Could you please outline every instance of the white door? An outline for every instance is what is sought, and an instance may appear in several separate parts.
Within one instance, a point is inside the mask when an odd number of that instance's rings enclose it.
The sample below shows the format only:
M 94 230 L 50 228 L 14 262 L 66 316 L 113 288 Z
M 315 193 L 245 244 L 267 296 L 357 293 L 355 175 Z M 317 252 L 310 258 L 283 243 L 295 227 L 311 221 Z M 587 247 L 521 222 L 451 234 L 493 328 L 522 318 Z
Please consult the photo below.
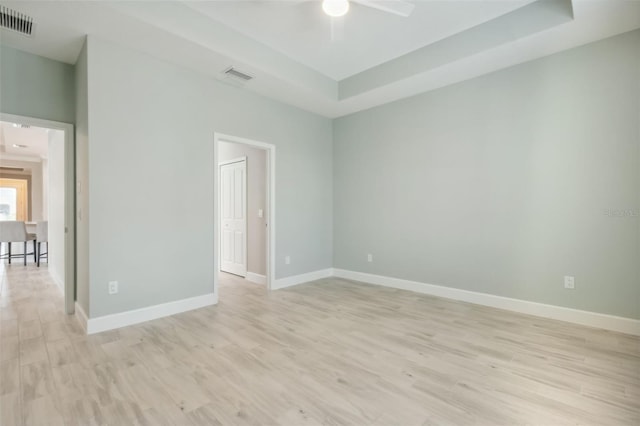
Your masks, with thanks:
M 246 196 L 246 158 L 238 161 L 220 164 L 220 191 L 221 197 L 220 204 L 221 228 L 220 267 L 222 271 L 246 277 L 247 267 L 247 258 L 246 243 L 247 239 Z

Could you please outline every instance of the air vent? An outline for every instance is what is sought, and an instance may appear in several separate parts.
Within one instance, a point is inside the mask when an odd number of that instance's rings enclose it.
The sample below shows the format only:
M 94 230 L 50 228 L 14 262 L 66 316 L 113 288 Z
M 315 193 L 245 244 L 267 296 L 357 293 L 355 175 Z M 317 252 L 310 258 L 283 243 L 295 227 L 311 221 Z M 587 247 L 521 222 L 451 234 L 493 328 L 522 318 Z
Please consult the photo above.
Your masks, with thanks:
M 252 76 L 237 70 L 233 67 L 231 67 L 227 69 L 224 72 L 226 75 L 231 76 L 246 82 L 254 78 Z
M 19 172 L 25 171 L 24 170 L 24 168 L 14 167 L 0 166 L 0 171 Z
M 34 28 L 33 18 L 24 14 L 4 6 L 0 5 L 0 27 L 21 33 L 28 36 L 31 36 Z

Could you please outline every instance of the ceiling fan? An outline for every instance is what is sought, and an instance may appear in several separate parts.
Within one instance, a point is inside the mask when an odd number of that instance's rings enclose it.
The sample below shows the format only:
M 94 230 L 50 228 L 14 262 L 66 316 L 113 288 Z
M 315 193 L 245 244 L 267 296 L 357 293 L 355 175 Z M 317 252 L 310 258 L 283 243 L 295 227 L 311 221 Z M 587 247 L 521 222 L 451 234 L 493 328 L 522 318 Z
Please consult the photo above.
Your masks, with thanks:
M 376 9 L 385 12 L 391 13 L 399 16 L 406 17 L 410 16 L 415 6 L 413 2 L 406 0 L 322 0 L 322 8 L 325 13 L 332 17 L 339 17 L 343 16 L 349 11 L 350 1 L 351 1 L 360 5 Z
M 413 11 L 415 6 L 413 2 L 409 0 L 322 0 L 322 9 L 326 15 L 331 16 L 331 42 L 341 41 L 343 37 L 343 26 L 344 22 L 341 18 L 345 16 L 349 11 L 351 2 L 392 14 L 403 17 L 409 17 Z

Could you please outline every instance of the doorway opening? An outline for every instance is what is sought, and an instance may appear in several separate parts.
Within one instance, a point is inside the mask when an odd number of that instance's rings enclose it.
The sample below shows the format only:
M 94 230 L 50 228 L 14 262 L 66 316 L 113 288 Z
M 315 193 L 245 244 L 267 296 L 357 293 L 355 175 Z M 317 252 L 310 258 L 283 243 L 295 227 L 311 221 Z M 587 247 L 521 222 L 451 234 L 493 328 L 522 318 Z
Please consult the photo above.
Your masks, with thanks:
M 271 289 L 275 272 L 274 262 L 275 244 L 275 146 L 267 143 L 216 133 L 214 137 L 214 280 L 214 293 L 218 296 L 219 280 L 222 274 L 232 274 L 259 285 L 264 285 L 267 290 Z
M 24 256 L 24 244 L 12 243 L 11 252 L 12 267 L 33 267 L 45 268 L 64 296 L 65 313 L 74 314 L 75 292 L 75 160 L 73 125 L 23 116 L 0 113 L 0 221 L 22 222 L 28 237 L 26 255 Z M 9 262 L 9 243 L 3 241 L 0 250 L 5 268 Z

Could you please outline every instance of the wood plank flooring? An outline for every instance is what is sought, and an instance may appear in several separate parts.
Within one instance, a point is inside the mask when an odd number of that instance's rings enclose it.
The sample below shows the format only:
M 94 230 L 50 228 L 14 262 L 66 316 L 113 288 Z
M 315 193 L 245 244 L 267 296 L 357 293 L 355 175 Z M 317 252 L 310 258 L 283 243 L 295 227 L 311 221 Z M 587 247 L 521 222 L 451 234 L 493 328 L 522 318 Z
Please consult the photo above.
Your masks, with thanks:
M 0 266 L 0 425 L 64 424 L 69 425 L 320 425 L 560 425 L 571 424 L 640 425 L 640 340 L 636 337 L 407 292 L 336 279 L 327 279 L 267 294 L 263 287 L 228 275 L 223 276 L 219 305 L 93 336 L 85 336 L 75 319 L 64 314 L 62 297 L 48 276 L 46 267 Z

